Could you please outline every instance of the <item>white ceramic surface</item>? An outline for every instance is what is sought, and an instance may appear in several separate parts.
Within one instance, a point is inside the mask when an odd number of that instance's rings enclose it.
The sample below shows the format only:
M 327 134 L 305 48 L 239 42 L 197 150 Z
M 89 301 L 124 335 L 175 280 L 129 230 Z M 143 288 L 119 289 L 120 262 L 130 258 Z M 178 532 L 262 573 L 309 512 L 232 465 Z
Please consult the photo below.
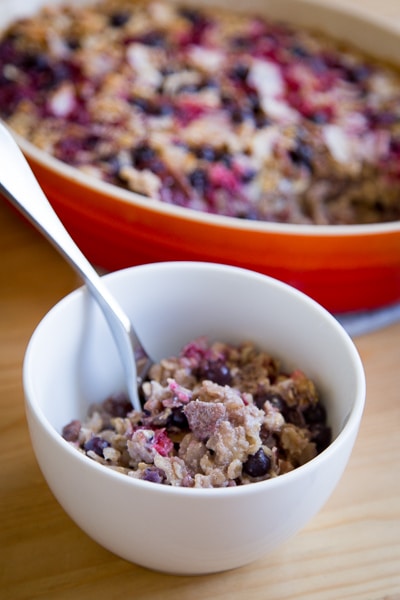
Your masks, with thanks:
M 194 574 L 215 572 L 240 566 L 259 558 L 279 545 L 305 525 L 325 503 L 342 475 L 355 441 L 364 405 L 365 383 L 361 361 L 349 336 L 331 315 L 303 294 L 273 279 L 245 270 L 213 264 L 177 262 L 139 266 L 107 275 L 105 280 L 132 319 L 148 351 L 156 359 L 178 351 L 183 344 L 200 335 L 232 342 L 250 339 L 282 360 L 288 368 L 301 368 L 316 381 L 326 405 L 335 440 L 324 452 L 304 466 L 272 480 L 241 487 L 222 489 L 192 489 L 174 488 L 132 479 L 105 468 L 77 452 L 60 435 L 61 427 L 74 418 L 83 417 L 88 404 L 122 388 L 123 378 L 117 352 L 110 334 L 97 307 L 84 290 L 77 290 L 54 307 L 34 332 L 26 353 L 23 372 L 27 415 L 33 446 L 44 476 L 57 499 L 74 521 L 93 539 L 119 556 L 146 567 L 171 573 Z

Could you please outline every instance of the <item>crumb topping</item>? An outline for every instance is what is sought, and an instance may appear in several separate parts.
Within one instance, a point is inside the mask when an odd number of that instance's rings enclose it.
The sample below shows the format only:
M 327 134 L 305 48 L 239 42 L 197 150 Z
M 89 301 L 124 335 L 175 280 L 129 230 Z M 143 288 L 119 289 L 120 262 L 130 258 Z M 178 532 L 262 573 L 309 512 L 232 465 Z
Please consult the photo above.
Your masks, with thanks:
M 400 71 L 322 34 L 254 15 L 237 14 L 213 8 L 190 8 L 157 0 L 100 0 L 90 4 L 46 6 L 33 17 L 17 20 L 0 37 L 0 115 L 15 131 L 53 156 L 90 175 L 154 200 L 210 213 L 245 219 L 295 223 L 344 224 L 391 221 L 400 219 Z
M 323 450 L 331 442 L 331 430 L 327 423 L 326 412 L 313 382 L 301 370 L 283 373 L 277 360 L 250 343 L 234 346 L 218 342 L 209 345 L 204 337 L 187 344 L 177 357 L 170 357 L 153 366 L 148 380 L 142 384 L 143 412 L 134 411 L 126 397 L 111 398 L 91 407 L 87 419 L 82 422 L 74 420 L 64 426 L 62 433 L 64 439 L 93 460 L 132 477 L 166 485 L 189 487 L 230 487 L 264 480 L 281 475 L 306 463 Z

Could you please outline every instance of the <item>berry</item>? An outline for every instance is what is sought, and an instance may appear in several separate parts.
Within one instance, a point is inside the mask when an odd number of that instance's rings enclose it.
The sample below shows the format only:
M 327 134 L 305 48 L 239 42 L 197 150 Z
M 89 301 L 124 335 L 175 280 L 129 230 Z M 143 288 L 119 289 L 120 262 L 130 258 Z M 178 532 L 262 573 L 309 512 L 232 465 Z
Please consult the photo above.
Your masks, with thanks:
M 80 431 L 81 427 L 81 422 L 78 420 L 74 420 L 62 428 L 62 436 L 66 441 L 73 442 L 78 441 Z
M 293 163 L 298 166 L 302 166 L 306 167 L 309 171 L 313 171 L 313 166 L 312 162 L 313 158 L 313 150 L 310 146 L 299 141 L 294 149 L 289 152 L 289 155 Z
M 304 411 L 304 417 L 307 423 L 314 424 L 324 424 L 326 421 L 326 411 L 324 406 L 319 402 L 311 405 Z
M 154 483 L 164 483 L 166 479 L 165 472 L 161 469 L 154 467 L 149 467 L 144 470 L 143 475 L 143 480 L 148 481 Z
M 122 396 L 117 396 L 108 398 L 104 403 L 104 407 L 106 411 L 110 416 L 124 418 L 128 413 L 132 411 L 132 405 L 129 399 L 124 395 L 120 395 Z
M 207 170 L 200 168 L 195 168 L 189 175 L 189 180 L 191 185 L 195 190 L 201 194 L 204 193 L 208 186 L 208 179 Z
M 144 44 L 148 46 L 157 47 L 165 47 L 165 37 L 163 33 L 158 31 L 152 31 L 142 35 L 139 39 L 140 43 Z
M 248 66 L 242 63 L 237 63 L 239 64 L 235 65 L 231 71 L 230 76 L 235 80 L 240 82 L 244 82 L 248 76 L 249 70 Z
M 197 371 L 197 375 L 200 380 L 209 380 L 222 386 L 231 384 L 232 378 L 229 367 L 227 365 L 224 361 L 220 359 L 214 360 L 206 360 L 202 362 Z
M 259 391 L 254 394 L 253 397 L 255 403 L 258 408 L 262 409 L 266 401 L 269 401 L 273 407 L 283 413 L 287 410 L 287 405 L 285 401 L 281 395 L 277 393 L 269 391 Z
M 269 472 L 271 465 L 271 461 L 269 457 L 265 454 L 263 449 L 261 447 L 254 455 L 250 455 L 245 463 L 244 462 L 243 468 L 244 472 L 253 477 L 258 477 L 265 476 Z
M 135 147 L 132 151 L 132 158 L 134 163 L 137 168 L 147 168 L 150 163 L 156 158 L 156 152 L 147 144 L 143 143 Z
M 87 452 L 91 451 L 95 452 L 98 456 L 103 457 L 103 452 L 104 448 L 109 447 L 110 444 L 105 440 L 97 436 L 94 436 L 88 440 L 84 445 L 84 450 Z
M 159 429 L 154 432 L 154 442 L 153 440 L 154 449 L 162 456 L 168 456 L 173 449 L 173 443 L 166 433 L 165 429 Z
M 183 406 L 171 408 L 173 409 L 168 419 L 167 424 L 167 428 L 170 429 L 186 430 L 189 429 L 189 426 L 187 418 L 183 411 Z
M 322 452 L 331 442 L 332 436 L 330 428 L 325 425 L 321 424 L 316 424 L 311 427 L 311 441 L 315 442 L 317 452 L 318 454 Z
M 117 27 L 121 27 L 127 23 L 130 17 L 130 13 L 127 11 L 119 11 L 111 15 L 110 20 L 110 24 L 114 27 L 119 28 Z

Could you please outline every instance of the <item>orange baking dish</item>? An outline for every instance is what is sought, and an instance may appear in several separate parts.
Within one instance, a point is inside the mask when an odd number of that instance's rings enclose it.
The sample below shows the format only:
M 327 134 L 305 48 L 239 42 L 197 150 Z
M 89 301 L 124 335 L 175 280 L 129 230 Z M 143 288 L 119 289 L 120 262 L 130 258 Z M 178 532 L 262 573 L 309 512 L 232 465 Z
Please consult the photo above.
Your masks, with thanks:
M 273 276 L 290 284 L 306 293 L 335 313 L 378 308 L 400 300 L 400 222 L 365 225 L 305 225 L 258 222 L 208 214 L 148 200 L 141 196 L 93 178 L 51 157 L 28 142 L 17 138 L 51 202 L 72 235 L 91 261 L 103 269 L 114 270 L 139 263 L 168 260 L 201 260 L 238 265 Z M 247 9 L 261 11 L 268 15 L 319 28 L 329 33 L 351 41 L 371 53 L 400 63 L 400 28 L 396 23 L 378 22 L 362 12 L 349 8 L 335 8 L 334 3 L 305 0 L 268 0 L 246 4 Z M 20 15 L 22 3 L 3 0 L 0 27 Z M 36 6 L 50 2 L 36 1 Z

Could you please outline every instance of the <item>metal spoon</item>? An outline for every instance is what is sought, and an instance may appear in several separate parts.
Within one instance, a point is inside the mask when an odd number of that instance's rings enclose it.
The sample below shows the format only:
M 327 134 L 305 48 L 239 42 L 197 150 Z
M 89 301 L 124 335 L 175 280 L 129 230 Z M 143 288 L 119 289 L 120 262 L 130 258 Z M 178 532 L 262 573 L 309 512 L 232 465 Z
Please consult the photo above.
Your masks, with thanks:
M 138 388 L 149 369 L 152 362 L 135 332 L 129 318 L 107 288 L 101 278 L 74 242 L 56 214 L 42 190 L 29 165 L 14 139 L 4 126 L 0 124 L 0 190 L 20 212 L 26 216 L 32 223 L 58 250 L 77 272 L 100 307 L 115 339 L 124 369 L 127 391 L 133 407 L 137 410 L 141 410 Z

